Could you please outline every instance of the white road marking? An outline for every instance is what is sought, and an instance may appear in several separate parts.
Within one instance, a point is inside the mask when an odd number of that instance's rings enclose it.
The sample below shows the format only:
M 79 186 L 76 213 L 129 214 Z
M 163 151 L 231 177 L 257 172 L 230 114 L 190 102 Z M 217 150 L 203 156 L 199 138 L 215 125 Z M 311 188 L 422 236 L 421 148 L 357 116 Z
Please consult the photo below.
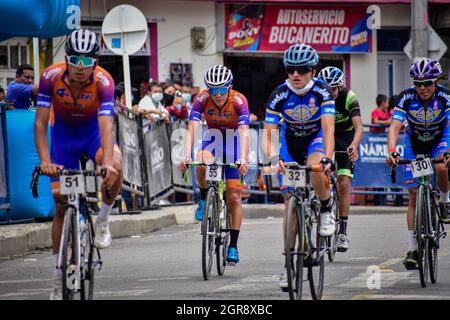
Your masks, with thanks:
M 139 290 L 123 290 L 111 291 L 107 291 L 95 292 L 95 296 L 100 296 L 115 297 L 119 297 L 128 296 L 126 297 L 140 296 L 151 292 L 155 290 L 151 289 L 141 289 Z
M 174 277 L 170 278 L 155 278 L 145 279 L 141 279 L 137 280 L 140 282 L 155 281 L 161 281 L 178 280 L 186 280 L 191 278 L 189 277 Z

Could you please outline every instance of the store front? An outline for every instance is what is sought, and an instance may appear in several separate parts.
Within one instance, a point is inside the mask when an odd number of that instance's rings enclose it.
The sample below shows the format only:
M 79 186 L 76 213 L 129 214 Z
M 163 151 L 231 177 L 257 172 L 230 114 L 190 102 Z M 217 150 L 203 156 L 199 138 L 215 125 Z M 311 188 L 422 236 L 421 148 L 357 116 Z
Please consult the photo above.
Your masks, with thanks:
M 224 54 L 224 62 L 233 72 L 235 80 L 234 85 L 235 89 L 245 94 L 249 101 L 251 111 L 263 120 L 265 107 L 270 94 L 277 86 L 284 82 L 287 76 L 282 61 L 282 54 L 290 45 L 301 42 L 309 44 L 317 50 L 320 57 L 317 72 L 327 66 L 337 66 L 346 72 L 347 80 L 350 87 L 350 76 L 351 72 L 350 61 L 351 55 L 363 55 L 372 51 L 372 35 L 371 30 L 367 28 L 367 21 L 366 6 L 300 5 L 253 5 L 227 4 L 225 8 L 225 14 L 227 18 L 225 29 L 225 38 L 226 46 Z

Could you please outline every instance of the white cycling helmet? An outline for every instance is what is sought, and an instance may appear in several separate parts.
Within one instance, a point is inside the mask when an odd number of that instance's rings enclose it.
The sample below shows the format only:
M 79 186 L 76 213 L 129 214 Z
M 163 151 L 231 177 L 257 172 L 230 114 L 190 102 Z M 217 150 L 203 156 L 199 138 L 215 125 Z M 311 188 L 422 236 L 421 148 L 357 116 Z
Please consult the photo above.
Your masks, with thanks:
M 204 80 L 205 84 L 208 88 L 211 87 L 225 87 L 231 85 L 233 80 L 233 76 L 231 70 L 226 67 L 222 65 L 215 65 L 211 67 L 205 72 Z
M 344 75 L 343 71 L 336 67 L 329 66 L 321 70 L 318 75 L 318 78 L 325 82 L 331 87 L 345 86 L 345 83 Z
M 65 44 L 65 49 L 66 55 L 71 56 L 73 55 L 78 56 L 82 56 L 97 57 L 100 52 L 100 43 L 95 33 L 86 29 L 80 29 L 72 32 L 68 37 Z

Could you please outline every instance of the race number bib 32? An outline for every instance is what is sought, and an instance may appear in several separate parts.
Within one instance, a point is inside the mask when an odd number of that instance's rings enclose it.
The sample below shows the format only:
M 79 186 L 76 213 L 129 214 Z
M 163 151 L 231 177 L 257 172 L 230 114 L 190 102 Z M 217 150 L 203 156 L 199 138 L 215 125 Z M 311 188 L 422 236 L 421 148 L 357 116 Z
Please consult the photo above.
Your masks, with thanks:
M 213 166 L 215 167 L 209 166 L 208 165 L 206 172 L 206 180 L 209 181 L 221 181 L 222 179 L 222 169 L 221 167 Z
M 304 170 L 297 170 L 285 169 L 285 172 L 283 176 L 283 185 L 295 187 L 306 187 L 306 171 Z
M 60 191 L 62 195 L 79 194 L 84 194 L 85 192 L 85 188 L 84 179 L 83 175 L 73 175 L 67 176 L 64 175 L 60 176 Z
M 418 177 L 433 175 L 433 169 L 432 164 L 430 158 L 425 158 L 427 159 L 416 161 L 412 161 L 411 164 L 411 170 L 414 178 L 420 178 Z

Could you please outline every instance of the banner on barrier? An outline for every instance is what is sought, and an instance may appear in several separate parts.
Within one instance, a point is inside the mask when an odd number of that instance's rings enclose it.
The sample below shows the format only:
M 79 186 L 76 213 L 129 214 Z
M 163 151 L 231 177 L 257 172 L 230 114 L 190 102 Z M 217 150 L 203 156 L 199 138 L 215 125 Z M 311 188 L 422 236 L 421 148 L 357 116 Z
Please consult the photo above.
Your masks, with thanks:
M 145 151 L 147 162 L 148 181 L 150 198 L 152 198 L 158 195 L 162 198 L 167 190 L 172 189 L 172 164 L 170 160 L 171 158 L 171 152 L 165 123 L 160 122 L 158 123 L 152 124 L 150 130 L 146 133 L 144 137 Z
M 388 149 L 387 144 L 387 133 L 373 133 L 365 132 L 358 149 L 359 153 L 359 157 L 355 165 L 354 177 L 352 183 L 352 187 L 374 187 L 381 188 L 404 187 L 404 176 L 402 166 L 398 167 L 396 172 L 397 184 L 391 183 L 390 170 L 385 161 Z M 404 153 L 403 143 L 405 135 L 400 133 L 398 140 L 397 152 L 398 152 L 402 158 Z
M 120 113 L 118 115 L 118 127 L 119 125 L 118 135 L 121 152 L 122 152 L 123 176 L 124 181 L 142 188 L 142 180 L 141 163 L 139 147 L 138 130 L 138 125 L 136 121 L 128 118 Z
M 171 139 L 170 143 L 171 147 L 171 151 L 172 171 L 173 181 L 174 185 L 188 189 L 193 189 L 192 180 L 192 170 L 189 170 L 188 180 L 186 183 L 183 179 L 182 174 L 179 169 L 178 165 L 181 161 L 183 157 L 184 153 L 184 145 L 187 129 L 187 122 L 172 122 L 169 131 Z

